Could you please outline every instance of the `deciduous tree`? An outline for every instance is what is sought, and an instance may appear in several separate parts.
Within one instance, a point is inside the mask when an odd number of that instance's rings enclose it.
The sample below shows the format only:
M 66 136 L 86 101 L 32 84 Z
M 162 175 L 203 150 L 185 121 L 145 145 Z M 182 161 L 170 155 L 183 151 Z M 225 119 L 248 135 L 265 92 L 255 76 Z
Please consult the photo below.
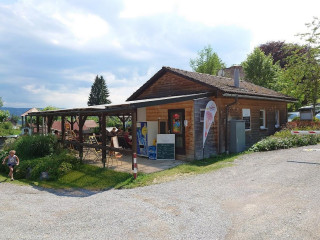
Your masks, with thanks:
M 287 58 L 292 55 L 296 52 L 299 54 L 304 54 L 307 50 L 308 49 L 297 44 L 290 43 L 286 43 L 283 41 L 272 41 L 264 44 L 259 45 L 259 48 L 263 51 L 265 55 L 271 55 L 273 59 L 274 64 L 278 63 L 279 64 L 281 68 L 283 68 L 288 64 L 288 60 Z
M 218 71 L 221 69 L 225 68 L 225 65 L 215 52 L 213 50 L 209 44 L 208 46 L 204 47 L 204 49 L 198 52 L 198 58 L 190 60 L 190 65 L 194 72 L 205 73 L 213 75 L 217 75 Z
M 246 80 L 251 82 L 257 85 L 269 88 L 273 88 L 274 84 L 275 83 L 278 76 L 279 69 L 280 69 L 278 65 L 274 64 L 273 65 L 273 60 L 271 55 L 266 56 L 262 50 L 261 52 L 261 48 L 256 47 L 252 53 L 248 55 L 247 59 L 241 64 L 244 70 L 246 78 Z
M 320 92 L 320 20 L 315 17 L 311 23 L 307 23 L 306 25 L 309 30 L 309 32 L 297 35 L 306 43 L 302 46 L 308 50 L 302 54 L 298 51 L 294 51 L 296 52 L 292 56 L 288 57 L 288 64 L 283 74 L 286 76 L 286 81 L 292 81 L 295 87 L 301 90 L 297 93 L 303 96 L 305 102 L 313 104 L 315 112 L 315 108 Z

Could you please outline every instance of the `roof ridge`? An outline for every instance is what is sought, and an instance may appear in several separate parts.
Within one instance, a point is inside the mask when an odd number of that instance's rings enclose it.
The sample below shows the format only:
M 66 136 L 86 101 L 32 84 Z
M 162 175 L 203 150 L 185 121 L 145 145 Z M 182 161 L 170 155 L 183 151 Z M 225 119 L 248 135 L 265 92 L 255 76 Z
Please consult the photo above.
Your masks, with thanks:
M 222 76 L 218 76 L 206 73 L 202 73 L 198 72 L 185 70 L 171 67 L 167 66 L 163 66 L 163 68 L 171 70 L 174 70 L 172 71 L 177 70 L 183 72 L 191 73 L 195 74 L 204 75 L 211 77 L 218 78 L 228 79 L 232 80 L 233 78 L 226 77 Z M 244 81 L 246 80 L 242 80 L 240 81 Z

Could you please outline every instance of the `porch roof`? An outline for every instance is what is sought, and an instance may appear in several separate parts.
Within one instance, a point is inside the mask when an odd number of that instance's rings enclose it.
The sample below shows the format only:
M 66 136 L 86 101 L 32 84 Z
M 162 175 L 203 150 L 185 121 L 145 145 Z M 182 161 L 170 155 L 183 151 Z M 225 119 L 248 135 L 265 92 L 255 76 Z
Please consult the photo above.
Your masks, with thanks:
M 81 108 L 73 108 L 67 109 L 55 110 L 36 112 L 29 113 L 28 116 L 61 116 L 80 115 L 78 114 L 85 115 L 93 115 L 91 116 L 99 115 L 104 113 L 108 115 L 115 114 L 113 115 L 131 113 L 136 109 L 139 108 L 152 106 L 172 103 L 185 101 L 207 97 L 215 95 L 215 92 L 205 92 L 207 93 L 202 93 L 183 95 L 158 98 L 138 100 L 132 101 L 128 101 L 121 104 L 110 104 L 98 105 Z

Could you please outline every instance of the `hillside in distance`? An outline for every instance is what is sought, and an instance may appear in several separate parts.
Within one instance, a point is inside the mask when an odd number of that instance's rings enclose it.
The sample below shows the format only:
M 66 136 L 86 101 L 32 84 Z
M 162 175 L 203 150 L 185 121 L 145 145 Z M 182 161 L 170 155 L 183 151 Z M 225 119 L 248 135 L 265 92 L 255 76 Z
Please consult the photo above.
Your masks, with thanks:
M 8 110 L 10 114 L 11 115 L 15 115 L 20 117 L 21 115 L 22 114 L 29 110 L 30 109 L 32 108 L 21 108 L 5 107 L 1 107 L 0 110 Z

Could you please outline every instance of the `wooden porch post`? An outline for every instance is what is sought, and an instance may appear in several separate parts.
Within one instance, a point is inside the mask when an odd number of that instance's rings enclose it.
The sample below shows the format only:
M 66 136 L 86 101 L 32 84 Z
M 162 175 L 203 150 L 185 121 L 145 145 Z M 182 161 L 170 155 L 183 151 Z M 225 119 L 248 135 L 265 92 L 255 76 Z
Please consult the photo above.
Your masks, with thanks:
M 125 130 L 125 118 L 124 114 L 122 119 L 123 127 L 124 132 Z
M 71 127 L 72 132 L 74 129 L 74 125 L 73 116 L 71 116 L 71 123 L 70 121 Z
M 39 120 L 39 116 L 36 116 L 36 122 L 37 130 L 37 134 L 41 134 L 38 132 L 40 131 L 39 128 L 39 123 L 40 125 Z
M 33 118 L 31 114 L 30 119 L 30 125 L 31 131 L 31 135 L 33 135 L 33 129 L 34 131 L 32 123 Z
M 133 156 L 136 154 L 137 150 L 137 138 L 136 134 L 137 118 L 137 111 L 135 108 L 132 113 L 132 149 L 133 153 L 132 157 L 132 170 L 134 170 L 134 158 Z
M 83 159 L 83 144 L 82 146 L 83 140 L 83 128 L 85 121 L 87 117 L 88 116 L 83 116 L 79 115 L 79 140 L 80 144 L 79 149 L 79 155 L 81 163 L 82 163 Z
M 61 138 L 62 145 L 64 146 L 65 136 L 65 116 L 61 116 L 61 129 L 62 133 Z
M 102 152 L 102 156 L 103 168 L 105 168 L 106 162 L 106 147 L 105 149 L 106 143 L 106 116 L 104 112 L 101 117 L 101 126 L 102 142 L 102 147 L 103 145 Z
M 47 120 L 48 134 L 52 133 L 51 132 L 51 129 L 53 121 L 53 116 L 48 116 Z

